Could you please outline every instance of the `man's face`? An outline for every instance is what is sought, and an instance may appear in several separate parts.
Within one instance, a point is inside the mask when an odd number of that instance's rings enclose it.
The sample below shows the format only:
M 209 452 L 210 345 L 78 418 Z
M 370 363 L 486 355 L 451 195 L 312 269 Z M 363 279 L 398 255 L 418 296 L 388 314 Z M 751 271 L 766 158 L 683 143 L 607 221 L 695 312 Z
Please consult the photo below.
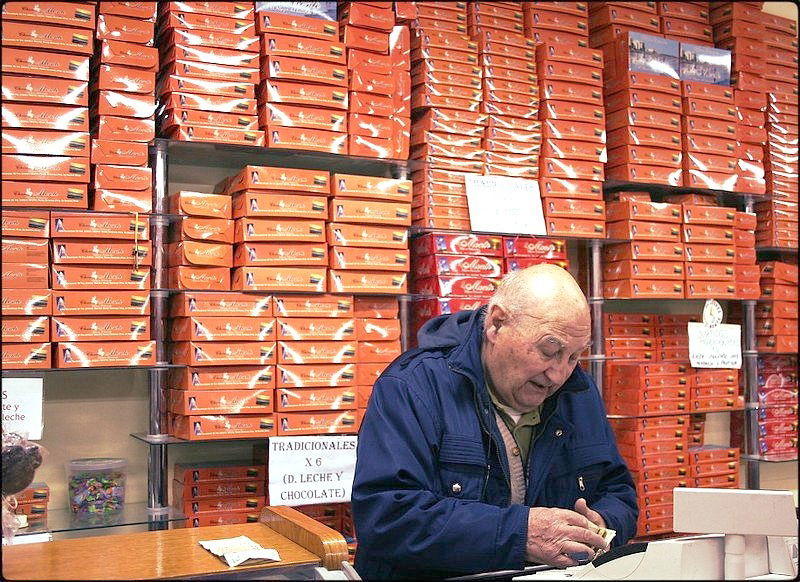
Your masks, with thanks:
M 485 372 L 501 402 L 519 412 L 526 412 L 534 409 L 562 386 L 574 370 L 579 356 L 589 346 L 591 335 L 590 321 L 586 318 L 567 315 L 560 318 L 556 313 L 545 320 L 525 313 L 509 318 L 497 306 L 494 312 L 486 315 L 490 318 L 490 325 L 487 329 L 483 356 Z

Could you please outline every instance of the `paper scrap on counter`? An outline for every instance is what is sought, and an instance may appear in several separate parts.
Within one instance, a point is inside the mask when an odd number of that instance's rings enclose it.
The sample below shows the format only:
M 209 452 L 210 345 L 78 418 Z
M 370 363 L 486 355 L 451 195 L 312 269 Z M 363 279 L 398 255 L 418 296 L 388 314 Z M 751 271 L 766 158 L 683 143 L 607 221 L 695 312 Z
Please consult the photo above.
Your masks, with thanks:
M 202 541 L 198 542 L 201 546 L 221 559 L 231 567 L 275 561 L 280 561 L 280 557 L 276 549 L 264 548 L 259 544 L 246 536 L 238 536 L 238 537 L 215 540 Z

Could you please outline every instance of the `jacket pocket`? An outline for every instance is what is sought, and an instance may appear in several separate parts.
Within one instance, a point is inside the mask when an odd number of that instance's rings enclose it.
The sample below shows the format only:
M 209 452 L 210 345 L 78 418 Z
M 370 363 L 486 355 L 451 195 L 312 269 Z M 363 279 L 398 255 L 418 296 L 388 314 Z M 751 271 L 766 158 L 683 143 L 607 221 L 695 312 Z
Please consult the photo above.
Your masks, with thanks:
M 548 480 L 547 493 L 548 501 L 558 506 L 572 509 L 577 498 L 584 497 L 590 506 L 598 492 L 600 482 L 610 460 L 608 444 L 602 443 L 578 446 L 564 451 L 554 460 L 552 471 Z
M 487 474 L 487 463 L 482 442 L 460 435 L 444 434 L 439 450 L 439 472 L 441 491 L 442 495 L 465 500 L 479 500 Z

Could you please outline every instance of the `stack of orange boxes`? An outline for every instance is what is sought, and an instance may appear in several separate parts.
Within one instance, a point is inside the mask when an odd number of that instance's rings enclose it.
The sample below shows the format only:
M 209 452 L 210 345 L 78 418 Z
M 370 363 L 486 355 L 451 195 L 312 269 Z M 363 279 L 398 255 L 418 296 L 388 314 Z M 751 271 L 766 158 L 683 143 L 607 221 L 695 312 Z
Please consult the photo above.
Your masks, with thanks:
M 660 19 L 658 15 L 657 2 L 651 1 L 644 2 L 589 2 L 589 43 L 592 48 L 599 48 L 606 53 L 608 46 L 616 42 L 618 38 L 628 32 L 634 32 L 649 36 L 664 37 L 660 32 Z M 621 63 L 616 63 L 617 68 L 622 69 Z
M 410 262 L 407 241 L 407 228 L 411 223 L 411 182 L 406 180 L 344 174 L 332 174 L 332 197 L 329 202 L 328 242 L 330 246 L 329 255 L 329 291 L 340 293 L 405 293 L 407 289 L 407 279 Z
M 678 79 L 678 42 L 636 31 L 627 31 L 611 39 L 602 46 L 606 62 L 605 70 L 609 76 L 605 97 L 609 150 L 606 176 L 610 179 L 677 186 L 682 185 L 681 120 L 681 94 Z
M 570 265 L 567 256 L 566 241 L 562 239 L 551 239 L 521 236 L 504 236 L 503 241 L 504 273 L 521 270 L 534 265 L 542 263 L 556 264 L 568 270 Z
M 682 203 L 683 223 L 681 231 L 686 253 L 685 286 L 685 298 L 704 299 L 736 298 L 734 261 L 735 257 L 734 221 L 736 214 L 735 208 L 717 206 Z
M 93 6 L 68 3 L 55 3 L 43 12 L 37 2 L 12 2 L 3 5 L 2 55 L 3 91 L 2 118 L 2 202 L 4 206 L 27 206 L 65 208 L 87 208 L 87 184 L 89 180 L 89 139 L 88 94 L 89 60 L 93 50 L 92 37 L 95 24 L 95 10 Z
M 548 44 L 541 44 L 536 50 L 540 90 L 543 99 L 540 114 L 546 135 L 543 142 L 540 162 L 542 180 L 582 180 L 575 196 L 556 194 L 546 188 L 541 192 L 547 232 L 549 236 L 605 237 L 605 204 L 593 189 L 604 180 L 604 165 L 606 161 L 605 122 L 602 100 L 602 53 L 588 48 Z
M 189 527 L 199 527 L 257 522 L 262 508 L 266 505 L 266 468 L 263 464 L 253 465 L 236 462 L 208 462 L 206 463 L 176 463 L 174 469 L 172 501 L 176 509 L 186 515 Z
M 410 68 L 409 57 L 402 54 L 410 49 L 410 36 L 400 30 L 394 33 L 395 14 L 389 3 L 339 2 L 339 38 L 347 50 L 347 70 L 350 80 L 344 79 L 344 87 L 349 91 L 348 110 L 348 124 L 349 128 L 347 150 L 350 155 L 383 158 L 394 158 L 397 142 L 394 138 L 397 122 L 391 118 L 396 114 L 402 119 L 410 117 L 409 103 L 403 101 L 402 90 L 406 91 L 410 101 L 410 86 L 408 77 L 403 78 L 402 73 Z M 405 63 L 405 67 L 399 67 L 396 74 L 392 72 L 396 58 L 399 64 Z M 390 56 L 390 44 L 395 54 Z
M 160 58 L 159 105 L 158 112 L 159 136 L 188 141 L 217 142 L 261 146 L 265 145 L 264 132 L 258 129 L 255 87 L 264 75 L 259 72 L 259 55 L 255 37 L 254 7 L 251 3 L 221 2 L 160 2 L 157 34 Z
M 756 215 L 751 213 L 736 211 L 734 215 L 734 250 L 735 254 L 734 269 L 734 283 L 736 288 L 735 295 L 737 299 L 758 299 L 760 295 L 759 280 L 760 272 L 756 263 L 755 236 L 754 232 L 757 222 Z
M 681 206 L 677 204 L 657 203 L 646 200 L 625 200 L 610 201 L 607 206 L 607 230 L 609 238 L 630 240 L 626 242 L 608 245 L 604 248 L 603 297 L 610 298 L 684 298 L 684 245 L 681 238 Z
M 345 504 L 341 503 L 335 504 L 321 504 L 294 506 L 294 509 L 333 529 L 342 532 L 342 522 Z
M 434 274 L 427 277 L 415 276 L 413 283 L 413 292 L 430 296 L 415 301 L 413 305 L 413 319 L 409 338 L 414 342 L 418 330 L 432 317 L 468 309 L 476 309 L 485 303 L 494 291 L 503 272 L 503 237 L 481 234 L 466 234 L 439 232 L 432 232 L 413 239 L 412 248 L 416 274 L 420 264 L 427 265 Z M 478 275 L 447 273 L 444 269 L 458 268 L 462 264 L 468 264 L 472 261 L 481 268 Z
M 217 192 L 233 196 L 236 248 L 235 267 L 232 277 L 232 288 L 236 290 L 318 292 L 325 291 L 327 271 L 326 256 L 325 212 L 329 187 L 329 176 L 327 172 L 268 167 L 247 166 L 238 173 L 217 185 Z
M 728 410 L 738 410 L 744 408 L 744 400 L 740 390 L 738 369 L 693 369 L 694 376 L 692 380 L 691 395 L 691 409 L 692 413 Z M 688 357 L 688 338 L 686 338 L 687 352 Z
M 468 31 L 470 38 L 478 44 L 479 62 L 483 70 L 483 90 L 481 111 L 487 115 L 487 125 L 481 145 L 484 150 L 484 174 L 538 179 L 541 135 L 538 118 L 539 104 L 539 88 L 537 83 L 534 40 L 524 38 L 523 13 L 520 3 L 505 5 L 483 2 L 470 2 L 468 6 Z
M 588 47 L 588 36 L 589 32 L 587 2 L 551 2 L 533 1 L 522 3 L 524 30 L 524 36 L 538 44 L 542 43 L 572 47 L 579 46 L 584 48 Z
M 772 198 L 771 202 L 761 203 L 759 210 L 760 222 L 757 234 L 760 246 L 772 246 L 796 248 L 798 243 L 798 118 L 797 26 L 794 20 L 764 14 L 766 33 L 766 68 L 765 77 L 768 91 L 767 132 L 765 164 L 768 172 L 769 188 Z
M 709 2 L 660 2 L 656 2 L 659 19 L 660 31 L 666 38 L 694 45 L 710 47 L 714 47 L 712 29 L 709 19 Z
M 348 105 L 347 97 L 348 77 L 344 44 L 339 42 L 338 26 L 333 15 L 322 12 L 295 12 L 290 8 L 273 7 L 266 3 L 259 3 L 266 5 L 256 13 L 256 22 L 261 44 L 261 85 L 258 90 L 259 124 L 266 133 L 266 143 L 269 147 L 296 149 L 344 154 L 348 153 L 346 112 Z
M 50 222 L 48 211 L 23 211 L 3 210 L 2 215 L 2 286 L 3 290 L 2 311 L 2 361 L 5 368 L 51 368 L 50 317 L 52 310 L 48 263 Z
M 189 440 L 203 440 L 240 437 L 247 438 L 274 435 L 273 402 L 275 351 L 275 322 L 271 297 L 248 294 L 182 292 L 172 297 L 170 311 L 171 318 L 172 362 L 186 367 L 171 371 L 168 390 L 169 434 Z
M 411 36 L 409 24 L 401 24 L 393 27 L 390 37 L 389 52 L 391 64 L 391 77 L 393 85 L 393 99 L 395 110 L 389 117 L 391 124 L 391 148 L 390 157 L 402 160 L 408 159 L 410 154 L 411 110 L 411 77 L 410 73 L 411 61 Z M 372 133 L 374 128 L 369 128 Z
M 694 413 L 690 415 L 689 426 L 687 430 L 689 438 L 689 446 L 700 446 L 704 444 L 704 434 L 706 414 L 704 413 Z
M 783 353 L 797 352 L 798 348 L 797 306 L 798 302 L 798 264 L 772 260 L 759 263 L 761 272 L 760 284 L 761 288 L 761 298 L 767 300 L 774 300 L 776 312 L 779 307 L 782 313 L 773 313 L 771 317 L 757 319 L 756 331 L 757 335 L 757 346 L 759 351 Z
M 736 447 L 729 447 L 717 445 L 703 445 L 689 449 L 689 486 L 704 488 L 739 488 L 740 458 L 740 449 Z
M 93 65 L 91 81 L 92 143 L 91 161 L 94 173 L 94 193 L 92 206 L 94 210 L 148 213 L 152 208 L 152 178 L 148 163 L 148 143 L 154 136 L 155 88 L 158 66 L 158 50 L 153 47 L 156 2 L 133 3 L 98 3 L 95 61 Z
M 13 513 L 18 515 L 23 514 L 27 516 L 27 519 L 30 524 L 36 523 L 40 520 L 47 520 L 47 514 L 50 490 L 47 484 L 43 482 L 34 482 L 23 490 L 13 495 L 16 504 L 13 509 Z
M 466 199 L 465 173 L 481 174 L 484 170 L 482 140 L 487 117 L 480 109 L 482 94 L 482 69 L 479 64 L 477 44 L 466 37 L 466 2 L 417 2 L 418 18 L 413 22 L 411 52 L 412 109 L 416 112 L 411 134 L 411 158 L 422 161 L 423 165 L 412 172 L 415 196 L 414 224 L 421 227 L 450 229 L 465 231 L 470 229 L 469 214 Z
M 56 367 L 151 366 L 155 361 L 154 342 L 150 340 L 150 321 L 142 312 L 148 301 L 152 257 L 147 218 L 133 214 L 57 211 L 50 212 L 51 252 L 51 277 L 53 292 L 53 312 L 51 338 L 56 343 Z M 106 300 L 98 301 L 98 294 Z

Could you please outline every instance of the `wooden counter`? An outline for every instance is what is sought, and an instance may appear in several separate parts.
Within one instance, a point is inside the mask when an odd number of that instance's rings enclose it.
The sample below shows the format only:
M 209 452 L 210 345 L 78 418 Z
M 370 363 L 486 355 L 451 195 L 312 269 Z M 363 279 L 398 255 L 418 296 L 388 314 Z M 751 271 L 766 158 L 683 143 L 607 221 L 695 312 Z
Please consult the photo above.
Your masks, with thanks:
M 11 580 L 43 580 L 176 579 L 266 569 L 282 569 L 303 566 L 324 566 L 330 569 L 340 569 L 341 560 L 347 560 L 347 545 L 341 534 L 290 508 L 284 507 L 266 507 L 258 523 L 164 530 L 63 540 L 2 547 L 3 578 Z M 229 568 L 223 561 L 200 546 L 199 541 L 234 537 L 246 535 L 266 548 L 276 548 L 281 558 L 279 562 Z

